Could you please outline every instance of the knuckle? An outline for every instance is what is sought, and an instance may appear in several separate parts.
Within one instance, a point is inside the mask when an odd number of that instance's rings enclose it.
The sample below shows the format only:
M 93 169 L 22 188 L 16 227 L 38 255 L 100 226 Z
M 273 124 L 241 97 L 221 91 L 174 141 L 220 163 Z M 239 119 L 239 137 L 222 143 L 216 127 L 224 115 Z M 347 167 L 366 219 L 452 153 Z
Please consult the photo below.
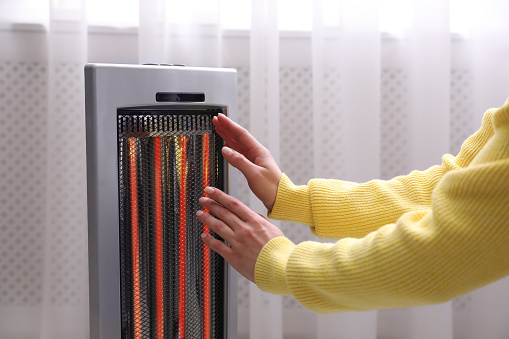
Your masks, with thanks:
M 231 162 L 234 164 L 239 165 L 245 162 L 246 159 L 239 153 L 234 151 L 231 156 Z
M 218 248 L 217 243 L 216 245 L 216 240 L 212 237 L 211 236 L 207 236 L 205 239 L 207 246 L 211 249 L 217 252 Z
M 214 250 L 216 250 L 218 248 L 217 241 L 214 237 L 209 234 L 204 239 L 204 241 L 208 247 Z
M 242 162 L 242 158 L 238 152 L 234 152 L 231 154 L 231 158 L 233 162 L 238 163 Z
M 210 206 L 210 212 L 216 217 L 220 219 L 222 219 L 224 218 L 225 210 L 224 206 L 221 205 L 217 203 L 214 203 L 214 204 Z
M 246 128 L 243 127 L 239 125 L 239 134 L 249 134 L 249 133 Z
M 221 222 L 217 221 L 219 222 L 216 222 L 213 228 L 217 234 L 224 234 L 225 229 L 226 231 L 226 226 Z
M 223 223 L 217 219 L 216 218 L 212 218 L 212 219 L 208 224 L 209 228 L 211 228 L 214 232 L 218 233 L 222 233 L 222 231 L 224 228 Z
M 211 202 L 212 202 L 210 198 L 206 197 L 202 197 L 201 199 L 200 197 L 199 203 L 204 207 L 209 208 L 211 204 Z
M 223 257 L 225 259 L 228 261 L 229 257 L 228 252 L 229 247 L 221 241 L 216 239 L 213 239 L 212 237 L 208 237 L 208 238 L 212 238 L 212 240 L 211 246 L 208 247 L 213 250 Z
M 210 209 L 208 210 L 217 217 L 221 217 L 223 214 L 223 206 L 222 206 L 214 201 L 211 201 L 210 205 L 206 206 Z
M 240 206 L 240 202 L 235 199 L 232 199 L 227 202 L 226 206 L 229 210 L 236 209 Z

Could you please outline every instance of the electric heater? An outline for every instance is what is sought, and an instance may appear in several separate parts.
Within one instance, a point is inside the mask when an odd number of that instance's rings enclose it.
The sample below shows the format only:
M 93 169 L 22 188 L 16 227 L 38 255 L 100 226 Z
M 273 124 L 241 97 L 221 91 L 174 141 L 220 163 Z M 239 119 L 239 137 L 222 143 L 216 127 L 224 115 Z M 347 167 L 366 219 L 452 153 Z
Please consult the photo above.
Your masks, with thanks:
M 236 71 L 231 69 L 198 68 L 164 65 L 124 65 L 90 64 L 85 67 L 89 237 L 90 311 L 90 338 L 108 339 L 115 338 L 143 339 L 182 338 L 236 338 L 236 274 L 221 257 L 204 246 L 199 236 L 204 232 L 219 238 L 195 217 L 201 207 L 197 200 L 204 195 L 204 187 L 214 186 L 236 196 L 229 168 L 221 154 L 222 140 L 212 126 L 212 118 L 220 113 L 236 118 Z

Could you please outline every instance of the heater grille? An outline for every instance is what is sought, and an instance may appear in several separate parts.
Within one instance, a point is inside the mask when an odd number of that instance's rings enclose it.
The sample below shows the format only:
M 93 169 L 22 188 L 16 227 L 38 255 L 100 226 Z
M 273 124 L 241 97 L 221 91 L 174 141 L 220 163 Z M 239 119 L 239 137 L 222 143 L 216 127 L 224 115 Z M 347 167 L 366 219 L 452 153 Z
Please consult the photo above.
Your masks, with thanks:
M 225 297 L 225 265 L 223 259 L 203 245 L 199 234 L 206 232 L 218 237 L 196 218 L 196 211 L 202 209 L 197 200 L 204 195 L 205 186 L 212 186 L 224 189 L 224 165 L 221 155 L 222 139 L 215 133 L 211 118 L 223 109 L 195 109 L 187 111 L 179 106 L 154 106 L 145 108 L 124 108 L 118 110 L 118 141 L 120 234 L 121 307 L 122 338 L 223 338 L 225 329 L 224 309 Z

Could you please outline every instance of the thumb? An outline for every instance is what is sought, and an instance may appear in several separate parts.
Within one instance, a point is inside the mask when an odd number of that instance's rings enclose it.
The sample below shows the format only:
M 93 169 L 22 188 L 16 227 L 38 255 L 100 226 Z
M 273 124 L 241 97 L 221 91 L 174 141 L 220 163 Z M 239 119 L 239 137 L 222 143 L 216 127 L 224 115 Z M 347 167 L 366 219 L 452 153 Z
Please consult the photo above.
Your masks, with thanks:
M 258 166 L 248 160 L 245 156 L 238 152 L 226 146 L 222 148 L 222 153 L 225 159 L 233 166 L 243 173 L 243 175 L 247 178 L 251 177 L 254 173 Z

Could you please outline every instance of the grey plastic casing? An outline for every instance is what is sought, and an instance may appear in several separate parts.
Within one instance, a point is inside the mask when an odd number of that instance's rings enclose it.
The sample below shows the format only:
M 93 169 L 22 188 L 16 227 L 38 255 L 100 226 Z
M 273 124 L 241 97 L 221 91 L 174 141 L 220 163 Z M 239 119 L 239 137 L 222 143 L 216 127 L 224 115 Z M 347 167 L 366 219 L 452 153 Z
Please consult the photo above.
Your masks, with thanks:
M 237 73 L 234 69 L 172 66 L 160 65 L 86 64 L 85 69 L 85 90 L 87 166 L 89 263 L 90 339 L 120 339 L 121 334 L 119 224 L 117 130 L 117 108 L 124 106 L 165 104 L 156 102 L 156 92 L 202 92 L 206 95 L 204 104 L 228 105 L 228 114 L 233 120 L 237 120 Z M 228 265 L 226 270 L 225 329 L 227 339 L 237 339 L 237 272 Z M 228 193 L 237 197 L 237 172 L 228 169 L 225 176 Z

